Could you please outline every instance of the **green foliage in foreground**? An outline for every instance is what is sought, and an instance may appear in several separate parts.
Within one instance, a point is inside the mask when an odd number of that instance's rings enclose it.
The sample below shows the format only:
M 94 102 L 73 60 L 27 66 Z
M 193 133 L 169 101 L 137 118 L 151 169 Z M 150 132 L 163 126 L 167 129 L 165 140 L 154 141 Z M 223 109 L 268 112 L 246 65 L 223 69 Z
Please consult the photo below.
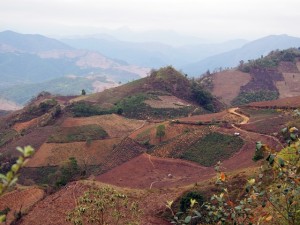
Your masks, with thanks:
M 218 174 L 216 182 L 216 186 L 221 189 L 220 193 L 213 194 L 208 202 L 206 202 L 195 210 L 196 199 L 190 199 L 191 204 L 187 216 L 179 212 L 174 212 L 172 205 L 172 201 L 167 203 L 166 207 L 171 211 L 173 217 L 171 222 L 178 225 L 187 224 L 212 224 L 227 225 L 231 224 L 240 225 L 262 225 L 266 224 L 283 225 L 296 225 L 300 224 L 300 140 L 298 137 L 298 129 L 292 127 L 281 130 L 288 145 L 278 152 L 257 141 L 255 154 L 253 158 L 257 161 L 261 159 L 265 159 L 260 165 L 259 173 L 253 175 L 247 181 L 243 191 L 233 198 L 232 192 L 236 191 L 230 182 L 230 178 L 222 171 L 222 167 L 220 162 L 216 165 L 215 169 Z
M 203 138 L 198 141 L 181 155 L 181 158 L 184 159 L 196 162 L 204 166 L 210 166 L 215 165 L 219 161 L 225 160 L 231 156 L 236 152 L 242 147 L 244 142 L 240 137 L 227 135 L 219 133 L 210 133 Z
M 15 164 L 13 164 L 10 170 L 5 174 L 0 174 L 0 196 L 4 194 L 7 191 L 14 185 L 15 185 L 18 179 L 20 169 L 25 165 L 26 161 L 29 157 L 33 155 L 34 151 L 34 150 L 31 146 L 27 146 L 23 148 L 17 146 L 17 150 L 22 154 L 18 159 Z M 8 213 L 8 210 L 2 210 L 0 214 L 0 222 L 5 222 L 6 218 L 6 213 Z
M 139 224 L 139 216 L 141 215 L 141 211 L 139 208 L 138 203 L 132 200 L 126 195 L 109 186 L 104 187 L 93 187 L 89 190 L 84 193 L 79 199 L 76 206 L 73 210 L 68 213 L 67 217 L 67 221 L 71 221 L 74 225 L 93 224 L 106 225 L 110 224 L 119 225 L 135 225 Z
M 107 132 L 101 127 L 100 126 L 95 124 L 90 124 L 92 125 L 86 125 L 74 127 L 70 127 L 62 128 L 59 130 L 54 134 L 53 134 L 49 137 L 47 142 L 52 143 L 66 143 L 80 141 L 96 140 L 100 140 L 108 136 Z
M 239 93 L 239 94 L 236 98 L 231 101 L 232 105 L 240 105 L 247 104 L 253 102 L 266 101 L 278 99 L 279 95 L 278 92 L 274 91 L 264 90 L 259 90 L 261 91 L 249 92 L 244 92 L 246 91 Z
M 204 198 L 202 194 L 198 192 L 194 191 L 192 191 L 187 193 L 181 198 L 180 203 L 180 208 L 181 212 L 185 213 L 191 206 L 191 199 L 192 199 L 196 200 L 199 205 L 202 205 L 204 202 Z

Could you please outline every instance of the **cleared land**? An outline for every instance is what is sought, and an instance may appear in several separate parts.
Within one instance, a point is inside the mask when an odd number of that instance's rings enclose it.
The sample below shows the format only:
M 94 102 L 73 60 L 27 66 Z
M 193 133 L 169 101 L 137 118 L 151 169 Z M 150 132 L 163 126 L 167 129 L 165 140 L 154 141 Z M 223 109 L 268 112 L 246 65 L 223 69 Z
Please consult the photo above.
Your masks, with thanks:
M 64 188 L 37 203 L 34 207 L 28 214 L 23 216 L 21 225 L 33 225 L 50 224 L 68 225 L 71 223 L 66 221 L 66 213 L 71 210 L 76 206 L 76 199 L 80 197 L 91 185 L 104 186 L 107 185 L 96 181 L 79 181 L 70 183 Z M 130 199 L 134 199 L 135 201 L 139 201 L 139 204 L 143 212 L 141 220 L 142 225 L 168 225 L 171 224 L 154 216 L 159 212 L 163 212 L 165 209 L 165 204 L 168 200 L 176 198 L 183 190 L 179 188 L 171 191 L 167 190 L 152 191 L 142 190 L 126 189 L 115 187 L 118 190 L 128 195 Z
M 278 108 L 291 109 L 295 109 L 300 107 L 300 96 L 295 96 L 297 97 L 288 97 L 286 98 L 269 101 L 257 102 L 253 102 L 247 105 L 248 107 L 261 108 Z
M 179 122 L 189 123 L 193 124 L 197 123 L 220 122 L 225 121 L 229 122 L 234 123 L 232 122 L 237 122 L 242 119 L 238 116 L 234 115 L 228 111 L 227 110 L 217 113 L 206 114 L 193 116 L 181 118 L 178 119 Z
M 118 144 L 122 140 L 119 138 L 113 138 L 115 139 L 97 140 L 91 142 L 90 146 L 85 142 L 60 143 L 44 143 L 38 151 L 34 154 L 33 158 L 29 160 L 25 167 L 30 167 L 53 166 L 60 165 L 71 157 L 75 157 L 79 164 L 96 165 L 102 163 L 105 157 L 112 151 L 114 146 Z
M 277 89 L 278 87 L 279 94 L 279 98 L 284 98 L 288 97 L 299 96 L 300 94 L 300 85 L 299 87 L 300 79 L 300 73 L 283 73 L 284 81 L 277 81 L 276 84 Z
M 160 142 L 165 142 L 177 137 L 178 136 L 189 131 L 195 129 L 188 125 L 171 123 L 167 122 L 163 122 L 163 123 L 150 124 L 145 126 L 142 128 L 132 133 L 129 137 L 137 141 L 142 144 L 144 144 L 147 142 L 151 145 L 156 145 L 162 143 Z M 158 125 L 163 124 L 165 127 L 165 136 L 162 137 L 161 140 L 156 136 L 156 129 Z
M 13 129 L 14 129 L 19 132 L 23 130 L 25 130 L 31 127 L 37 126 L 38 124 L 39 118 L 34 118 L 34 119 L 24 122 L 22 122 L 14 124 Z
M 6 207 L 10 208 L 10 212 L 8 213 L 7 220 L 8 225 L 9 223 L 13 221 L 14 217 L 14 213 L 18 213 L 20 211 L 24 214 L 28 212 L 35 204 L 43 198 L 45 194 L 43 190 L 35 187 L 31 187 L 29 188 L 21 188 L 14 191 L 8 193 L 0 197 L 0 208 L 1 210 L 6 208 Z
M 240 87 L 246 84 L 251 80 L 251 76 L 250 74 L 235 70 L 227 70 L 222 72 L 214 74 L 213 75 L 213 88 L 212 93 L 220 99 L 226 104 L 230 105 L 231 101 L 238 95 L 240 91 Z
M 102 182 L 112 184 L 117 186 L 135 188 L 143 189 L 152 188 L 162 188 L 182 186 L 196 182 L 206 179 L 215 175 L 213 168 L 206 168 L 191 162 L 186 161 L 178 159 L 165 159 L 157 157 L 152 156 L 147 154 L 143 154 L 119 166 L 104 174 L 97 177 L 96 179 Z
M 123 137 L 128 135 L 135 130 L 139 129 L 143 126 L 145 122 L 141 120 L 128 119 L 117 115 L 113 114 L 111 115 L 93 116 L 89 117 L 77 118 L 68 118 L 63 122 L 62 127 L 71 127 L 96 124 L 100 126 L 108 133 L 109 137 L 113 138 L 116 137 Z

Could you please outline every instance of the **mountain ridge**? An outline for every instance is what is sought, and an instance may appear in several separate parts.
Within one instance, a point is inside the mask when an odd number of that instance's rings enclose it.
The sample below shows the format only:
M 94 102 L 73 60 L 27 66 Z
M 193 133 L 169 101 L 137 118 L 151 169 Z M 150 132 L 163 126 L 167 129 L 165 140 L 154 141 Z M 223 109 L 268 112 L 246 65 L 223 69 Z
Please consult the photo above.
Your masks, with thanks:
M 205 59 L 182 67 L 181 69 L 188 74 L 194 76 L 198 76 L 202 74 L 208 70 L 212 71 L 216 70 L 217 72 L 220 68 L 224 69 L 238 66 L 239 62 L 242 60 L 246 62 L 249 60 L 258 58 L 269 53 L 274 50 L 279 49 L 281 50 L 294 47 L 300 47 L 300 38 L 289 36 L 285 34 L 283 35 L 271 35 L 253 41 L 245 44 L 243 47 L 227 52 L 212 56 Z

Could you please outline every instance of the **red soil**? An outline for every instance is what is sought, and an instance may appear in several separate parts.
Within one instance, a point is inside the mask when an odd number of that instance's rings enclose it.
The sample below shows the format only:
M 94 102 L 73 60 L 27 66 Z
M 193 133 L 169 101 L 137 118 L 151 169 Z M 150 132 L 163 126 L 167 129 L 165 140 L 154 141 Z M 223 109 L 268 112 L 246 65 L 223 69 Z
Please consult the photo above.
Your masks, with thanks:
M 164 122 L 162 123 L 154 124 L 150 124 L 132 133 L 131 133 L 129 137 L 139 142 L 141 142 L 148 139 L 150 144 L 154 144 L 155 145 L 160 143 L 160 139 L 156 136 L 156 127 L 160 124 L 164 124 L 165 126 L 165 136 L 163 136 L 161 141 L 167 141 L 183 133 L 184 133 L 185 130 L 190 129 L 191 125 L 179 124 L 171 124 L 168 122 Z
M 23 130 L 25 130 L 31 127 L 39 125 L 38 124 L 38 122 L 39 118 L 35 118 L 29 121 L 18 123 L 17 123 L 13 126 L 13 130 L 14 129 L 19 132 Z
M 44 191 L 41 189 L 33 187 L 29 188 L 23 189 L 21 189 L 14 191 L 8 193 L 0 197 L 0 208 L 1 210 L 7 208 L 5 207 L 9 207 L 11 211 L 9 213 L 7 217 L 7 221 L 9 225 L 11 223 L 14 218 L 14 214 L 15 212 L 19 212 L 21 210 L 22 213 L 26 213 L 39 201 L 44 197 Z
M 93 140 L 89 147 L 85 142 L 60 143 L 44 143 L 38 151 L 34 154 L 33 158 L 29 160 L 25 167 L 30 167 L 53 166 L 60 165 L 71 157 L 75 157 L 79 164 L 95 165 L 101 163 L 106 156 L 113 150 L 113 146 L 119 143 L 122 139 L 116 138 L 112 139 L 98 140 Z
M 139 156 L 104 174 L 97 177 L 97 180 L 106 183 L 112 184 L 117 186 L 135 188 L 142 188 L 140 189 L 149 188 L 162 188 L 183 186 L 203 180 L 207 179 L 211 177 L 215 174 L 212 168 L 207 168 L 187 161 L 176 159 L 170 159 L 154 157 L 147 154 L 143 154 Z
M 254 102 L 247 105 L 248 107 L 265 108 L 299 108 L 300 106 L 300 96 L 295 96 L 297 97 L 288 97 L 286 98 L 269 101 L 258 102 Z
M 232 114 L 225 110 L 225 111 L 220 112 L 216 113 L 207 114 L 192 116 L 178 119 L 180 123 L 181 122 L 191 123 L 204 122 L 210 122 L 214 121 L 218 122 L 220 121 L 235 122 L 239 120 L 240 118 Z
M 71 223 L 66 221 L 66 216 L 68 212 L 74 208 L 76 204 L 76 200 L 84 193 L 93 182 L 95 186 L 96 185 L 103 186 L 103 184 L 97 182 L 91 181 L 81 181 L 77 182 L 73 182 L 64 188 L 54 194 L 47 197 L 43 200 L 37 203 L 29 213 L 22 218 L 21 223 L 23 225 L 58 225 L 70 225 Z M 158 212 L 162 212 L 165 208 L 166 201 L 168 200 L 175 199 L 182 190 L 162 190 L 158 192 L 150 192 L 144 191 L 123 189 L 117 188 L 117 189 L 138 201 L 141 208 L 143 212 L 141 220 L 141 225 L 168 225 L 171 224 L 155 216 Z
M 97 177 L 97 180 L 107 183 L 123 187 L 138 188 L 157 188 L 178 187 L 202 181 L 212 177 L 215 173 L 212 166 L 209 168 L 200 166 L 200 165 L 186 161 L 177 159 L 169 159 L 150 156 L 146 154 L 143 154 Z M 229 134 L 239 132 L 241 137 L 245 140 L 245 144 L 240 151 L 227 160 L 223 161 L 223 165 L 226 171 L 231 171 L 256 165 L 252 160 L 255 148 L 256 141 L 260 141 L 278 150 L 281 146 L 275 138 L 270 136 L 246 131 L 240 129 L 236 127 L 232 129 L 218 128 L 217 131 Z
M 89 117 L 77 118 L 68 118 L 63 122 L 62 127 L 72 127 L 85 125 L 96 124 L 100 126 L 108 133 L 111 138 L 118 137 L 123 137 L 128 135 L 132 132 L 140 128 L 144 125 L 145 122 L 141 120 L 128 119 L 118 115 L 113 114 L 111 115 L 93 116 Z

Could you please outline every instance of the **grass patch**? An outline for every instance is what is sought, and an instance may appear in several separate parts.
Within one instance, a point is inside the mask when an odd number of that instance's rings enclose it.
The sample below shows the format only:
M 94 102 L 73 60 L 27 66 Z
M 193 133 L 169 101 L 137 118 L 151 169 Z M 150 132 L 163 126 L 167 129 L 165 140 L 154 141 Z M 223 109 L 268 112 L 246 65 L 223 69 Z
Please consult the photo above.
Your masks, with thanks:
M 75 127 L 62 128 L 48 138 L 48 143 L 65 143 L 81 141 L 95 140 L 99 140 L 104 138 L 108 136 L 107 132 L 102 128 L 100 126 L 96 125 L 92 124 L 94 125 L 86 125 Z
M 180 158 L 196 162 L 204 166 L 211 166 L 215 165 L 218 161 L 222 161 L 227 159 L 240 149 L 243 145 L 243 141 L 240 137 L 232 136 L 214 132 L 215 133 L 210 133 L 203 138 L 198 141 L 186 151 L 182 154 Z

